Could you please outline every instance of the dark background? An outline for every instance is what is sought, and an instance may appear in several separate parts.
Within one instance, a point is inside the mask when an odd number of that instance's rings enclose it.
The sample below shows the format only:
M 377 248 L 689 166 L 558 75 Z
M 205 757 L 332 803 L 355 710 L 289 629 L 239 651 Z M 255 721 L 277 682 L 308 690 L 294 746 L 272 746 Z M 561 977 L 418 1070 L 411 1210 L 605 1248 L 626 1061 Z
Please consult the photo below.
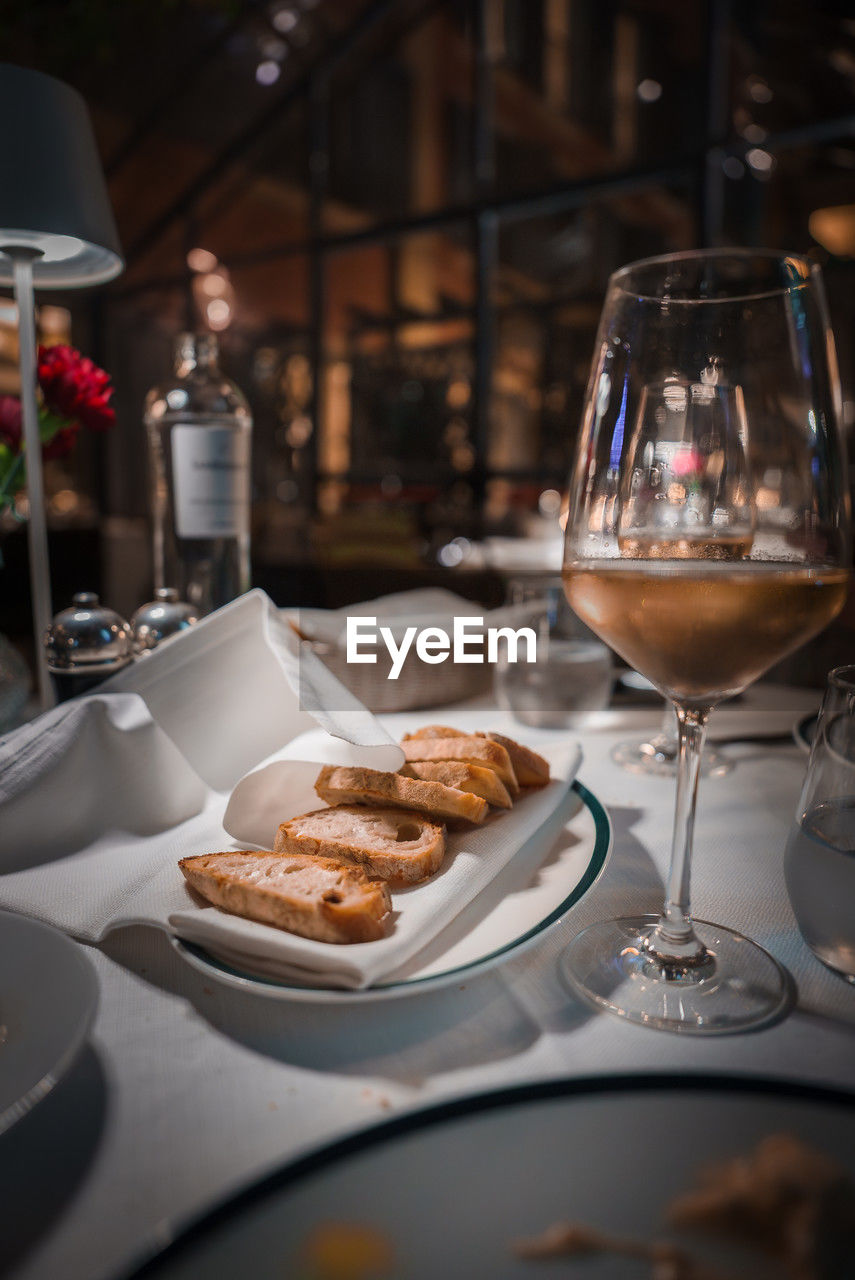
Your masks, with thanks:
M 209 0 L 30 0 L 0 4 L 0 58 L 52 73 L 78 87 L 90 106 L 127 260 L 126 272 L 105 289 L 45 297 L 45 324 L 103 364 L 113 375 L 118 424 L 110 437 L 82 440 L 73 460 L 48 469 L 55 609 L 75 590 L 92 587 L 127 614 L 151 593 L 143 397 L 170 369 L 173 340 L 180 330 L 219 324 L 223 366 L 248 395 L 254 412 L 253 574 L 280 604 L 336 605 L 407 586 L 439 581 L 489 605 L 502 598 L 501 580 L 467 568 L 464 539 L 537 531 L 554 519 L 554 492 L 565 486 L 604 286 L 616 266 L 646 254 L 717 244 L 761 245 L 812 252 L 824 265 L 839 349 L 847 431 L 855 420 L 855 17 L 851 4 L 794 0 L 731 5 L 717 0 Z M 4 528 L 0 629 L 24 636 L 30 625 L 24 539 L 9 516 Z M 0 327 L 0 391 L 15 391 L 15 333 L 7 305 Z M 852 606 L 840 626 L 855 648 Z

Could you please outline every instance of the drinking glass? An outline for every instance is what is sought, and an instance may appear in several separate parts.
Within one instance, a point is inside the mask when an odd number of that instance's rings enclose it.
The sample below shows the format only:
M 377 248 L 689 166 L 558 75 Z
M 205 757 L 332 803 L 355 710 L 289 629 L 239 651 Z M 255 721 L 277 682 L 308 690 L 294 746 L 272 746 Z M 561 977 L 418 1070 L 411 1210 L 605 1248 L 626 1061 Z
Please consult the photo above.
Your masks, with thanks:
M 608 707 L 613 685 L 613 662 L 610 650 L 580 622 L 570 609 L 564 596 L 560 574 L 530 574 L 510 582 L 507 599 L 514 613 L 513 627 L 522 625 L 532 629 L 537 637 L 536 661 L 511 660 L 508 646 L 501 647 L 494 668 L 494 688 L 497 704 L 521 723 L 532 727 L 557 729 L 585 727 Z
M 728 1032 L 775 1018 L 787 1002 L 785 972 L 764 950 L 733 930 L 690 918 L 689 879 L 699 762 L 709 712 L 823 628 L 844 605 L 851 561 L 845 459 L 838 425 L 840 393 L 820 271 L 805 258 L 766 251 L 720 250 L 664 256 L 629 265 L 611 276 L 601 320 L 570 491 L 564 567 L 567 600 L 585 623 L 674 703 L 678 721 L 680 749 L 670 869 L 662 915 L 599 922 L 579 933 L 562 956 L 562 971 L 573 989 L 594 1004 L 648 1026 L 700 1033 Z
M 797 813 L 786 847 L 784 866 L 789 896 L 802 936 L 821 961 L 855 983 L 855 753 L 855 666 L 844 666 L 830 672 L 812 746 L 810 759 Z

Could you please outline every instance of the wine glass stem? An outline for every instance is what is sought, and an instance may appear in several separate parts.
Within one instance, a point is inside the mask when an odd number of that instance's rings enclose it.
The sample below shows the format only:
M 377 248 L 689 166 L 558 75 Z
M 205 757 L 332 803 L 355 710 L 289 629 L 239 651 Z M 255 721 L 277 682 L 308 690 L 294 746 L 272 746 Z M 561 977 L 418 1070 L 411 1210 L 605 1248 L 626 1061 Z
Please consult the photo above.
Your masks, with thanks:
M 664 703 L 663 718 L 658 732 L 650 741 L 652 746 L 656 749 L 657 754 L 664 756 L 669 762 L 676 760 L 679 748 L 678 736 L 676 730 L 674 710 L 673 705 L 667 698 Z
M 699 769 L 709 709 L 686 709 L 675 703 L 678 724 L 679 750 L 677 791 L 670 867 L 665 908 L 651 941 L 651 949 L 663 959 L 682 961 L 690 964 L 705 958 L 705 948 L 695 934 L 689 914 L 690 870 Z

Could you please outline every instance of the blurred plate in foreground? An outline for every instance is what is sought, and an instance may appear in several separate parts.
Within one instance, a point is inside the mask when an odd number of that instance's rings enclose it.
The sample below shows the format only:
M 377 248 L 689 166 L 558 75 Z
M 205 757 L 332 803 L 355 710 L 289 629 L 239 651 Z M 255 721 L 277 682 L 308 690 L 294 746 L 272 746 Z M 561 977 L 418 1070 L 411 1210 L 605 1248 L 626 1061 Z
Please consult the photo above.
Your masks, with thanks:
M 284 1276 L 360 1280 L 391 1276 L 415 1280 L 536 1280 L 545 1275 L 596 1275 L 598 1280 L 628 1280 L 651 1275 L 650 1260 L 613 1253 L 549 1261 L 519 1256 L 518 1241 L 539 1238 L 555 1223 L 572 1223 L 643 1247 L 669 1240 L 715 1274 L 765 1280 L 791 1273 L 785 1259 L 708 1234 L 669 1225 L 668 1212 L 714 1166 L 748 1156 L 767 1192 L 777 1176 L 768 1154 L 778 1152 L 782 1167 L 795 1158 L 819 1180 L 829 1167 L 851 1198 L 855 1171 L 855 1096 L 810 1087 L 748 1078 L 625 1076 L 546 1082 L 455 1101 L 397 1119 L 348 1138 L 281 1169 L 195 1223 L 160 1255 L 134 1273 L 134 1280 L 224 1280 L 242 1274 L 265 1280 Z M 832 1267 L 839 1234 L 850 1248 L 854 1219 L 849 1200 L 823 1218 L 821 1269 L 798 1273 L 822 1277 L 847 1273 Z M 727 1188 L 727 1169 L 711 1185 Z M 710 1275 L 693 1267 L 680 1275 Z
M 72 1063 L 83 1044 L 96 1010 L 98 988 L 95 973 L 81 948 L 63 934 L 39 922 L 4 911 L 0 915 L 0 1135 L 46 1096 Z

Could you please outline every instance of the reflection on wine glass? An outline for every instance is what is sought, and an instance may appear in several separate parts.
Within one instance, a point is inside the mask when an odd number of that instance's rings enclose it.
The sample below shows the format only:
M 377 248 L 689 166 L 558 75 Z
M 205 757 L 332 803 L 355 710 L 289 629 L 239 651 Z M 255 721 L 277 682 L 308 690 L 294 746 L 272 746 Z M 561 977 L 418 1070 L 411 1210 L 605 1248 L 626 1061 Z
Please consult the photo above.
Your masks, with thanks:
M 675 704 L 681 742 L 667 901 L 661 916 L 601 922 L 579 933 L 561 958 L 567 982 L 591 1002 L 646 1025 L 693 1032 L 723 1032 L 761 1023 L 778 1014 L 786 1003 L 786 976 L 770 955 L 735 931 L 690 919 L 689 874 L 699 764 L 708 715 L 719 702 L 740 692 L 772 665 L 821 630 L 844 605 L 851 561 L 845 462 L 838 426 L 839 386 L 819 271 L 804 259 L 767 252 L 722 250 L 668 256 L 629 265 L 611 278 L 602 317 L 570 493 L 564 572 L 567 599 L 583 621 Z
M 679 758 L 679 733 L 677 717 L 672 703 L 666 699 L 661 723 L 658 732 L 645 738 L 622 741 L 611 750 L 611 759 L 629 772 L 652 776 L 666 777 L 673 779 L 677 777 Z M 722 777 L 732 770 L 733 762 L 708 744 L 704 744 L 699 767 L 699 777 Z

